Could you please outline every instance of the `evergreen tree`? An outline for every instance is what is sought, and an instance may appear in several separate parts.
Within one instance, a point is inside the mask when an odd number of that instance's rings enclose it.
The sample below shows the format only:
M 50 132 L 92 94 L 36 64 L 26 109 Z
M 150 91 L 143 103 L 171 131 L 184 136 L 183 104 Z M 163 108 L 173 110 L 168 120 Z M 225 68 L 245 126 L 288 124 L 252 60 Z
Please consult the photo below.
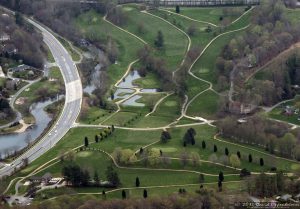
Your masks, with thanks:
M 229 154 L 228 148 L 226 146 L 225 151 L 225 155 L 228 156 Z
M 241 158 L 241 154 L 240 151 L 237 151 L 237 155 L 239 159 Z
M 171 140 L 171 137 L 168 131 L 162 131 L 161 135 L 161 139 L 162 143 L 167 143 L 170 138 Z
M 103 200 L 107 199 L 106 198 L 106 194 L 104 190 L 102 192 Z
M 140 186 L 140 182 L 139 177 L 136 177 L 136 187 L 139 187 Z
M 220 171 L 219 174 L 219 181 L 223 182 L 224 180 L 224 175 L 222 171 Z
M 96 170 L 94 173 L 94 181 L 96 186 L 99 186 L 100 182 L 99 176 Z
M 248 159 L 249 162 L 251 163 L 253 161 L 252 156 L 253 155 L 249 154 Z
M 222 181 L 218 181 L 218 187 L 220 193 L 222 190 Z
M 176 13 L 180 13 L 180 9 L 179 5 L 176 5 Z
M 122 199 L 126 199 L 126 191 L 124 190 L 122 190 Z
M 202 148 L 205 149 L 206 147 L 206 143 L 203 139 L 202 144 Z
M 87 170 L 83 170 L 82 172 L 81 170 L 81 182 L 82 186 L 88 186 L 89 184 L 90 179 L 90 175 L 88 171 Z
M 118 174 L 114 169 L 112 164 L 111 164 L 107 167 L 106 174 L 107 179 L 112 185 L 112 186 L 116 187 L 120 185 L 120 180 Z
M 264 162 L 263 158 L 260 158 L 260 166 L 264 166 Z
M 95 142 L 98 143 L 99 141 L 99 136 L 97 135 L 95 135 Z
M 88 147 L 89 144 L 88 137 L 85 137 L 84 142 L 85 147 Z
M 218 146 L 214 145 L 214 152 L 217 152 L 217 147 Z
M 146 198 L 148 197 L 147 190 L 145 188 L 143 192 L 143 197 Z
M 162 48 L 164 45 L 164 40 L 163 33 L 159 30 L 157 34 L 157 35 L 156 39 L 154 43 L 157 48 Z
M 201 174 L 199 176 L 199 183 L 204 183 L 205 179 L 204 180 L 204 176 L 205 175 Z

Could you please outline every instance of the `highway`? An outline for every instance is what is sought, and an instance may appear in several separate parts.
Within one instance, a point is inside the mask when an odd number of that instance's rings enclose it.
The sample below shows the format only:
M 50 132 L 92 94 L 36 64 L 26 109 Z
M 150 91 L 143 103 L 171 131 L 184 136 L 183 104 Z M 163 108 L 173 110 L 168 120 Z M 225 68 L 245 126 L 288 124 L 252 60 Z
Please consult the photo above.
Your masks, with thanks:
M 50 149 L 66 134 L 75 122 L 80 112 L 82 99 L 82 86 L 80 78 L 78 73 L 77 68 L 70 55 L 67 51 L 57 39 L 46 29 L 41 25 L 34 21 L 30 19 L 25 19 L 29 22 L 34 26 L 41 31 L 44 41 L 49 48 L 52 53 L 57 64 L 60 68 L 64 79 L 66 92 L 66 97 L 64 107 L 61 114 L 59 118 L 49 132 L 37 143 L 30 149 L 15 160 L 10 164 L 5 165 L 4 167 L 0 169 L 0 177 L 11 175 L 14 170 L 19 168 L 23 163 L 22 159 L 28 158 L 29 163 L 33 161 L 39 157 Z

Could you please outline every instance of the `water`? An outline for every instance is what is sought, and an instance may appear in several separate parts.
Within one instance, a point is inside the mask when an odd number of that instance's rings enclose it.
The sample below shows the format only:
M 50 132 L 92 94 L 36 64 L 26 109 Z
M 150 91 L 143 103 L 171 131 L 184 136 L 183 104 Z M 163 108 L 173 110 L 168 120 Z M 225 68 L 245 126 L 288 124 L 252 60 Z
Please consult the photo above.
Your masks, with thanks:
M 10 153 L 16 150 L 19 150 L 27 146 L 27 142 L 28 140 L 32 142 L 33 141 L 39 137 L 47 127 L 49 123 L 52 119 L 51 118 L 44 110 L 44 108 L 54 102 L 55 101 L 48 100 L 46 101 L 37 103 L 33 105 L 32 106 L 31 114 L 34 116 L 36 120 L 36 124 L 22 133 L 11 134 L 7 135 L 0 135 L 0 153 L 3 158 L 7 153 Z
M 118 87 L 123 88 L 133 88 L 138 86 L 133 85 L 133 83 L 132 82 L 137 79 L 141 78 L 141 77 L 138 73 L 138 71 L 134 70 L 135 71 L 130 71 L 130 72 L 125 78 L 122 82 L 119 83 Z
M 122 105 L 129 106 L 144 107 L 145 105 L 145 104 L 137 102 L 135 101 L 141 98 L 143 97 L 139 95 L 136 95 L 134 96 L 122 103 Z
M 133 92 L 134 94 L 134 90 L 130 89 L 121 89 L 119 88 L 115 91 L 114 96 L 114 100 L 117 99 L 123 99 L 129 97 Z M 111 99 L 112 98 L 108 98 L 109 102 Z
M 100 81 L 99 77 L 100 79 L 102 65 L 101 64 L 97 64 L 94 69 L 95 69 L 92 75 L 90 80 L 89 85 L 88 85 L 82 90 L 85 92 L 89 94 L 93 94 L 91 93 L 97 88 L 97 84 L 98 86 Z

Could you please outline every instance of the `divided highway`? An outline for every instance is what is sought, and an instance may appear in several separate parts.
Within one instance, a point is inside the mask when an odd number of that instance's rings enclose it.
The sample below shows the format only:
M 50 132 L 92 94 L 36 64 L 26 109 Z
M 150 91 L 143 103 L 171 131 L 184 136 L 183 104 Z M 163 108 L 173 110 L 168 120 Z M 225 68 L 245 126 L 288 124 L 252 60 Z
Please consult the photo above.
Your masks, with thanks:
M 26 20 L 42 32 L 44 41 L 49 48 L 52 53 L 57 64 L 60 68 L 64 79 L 66 91 L 66 97 L 64 107 L 61 114 L 59 118 L 50 131 L 36 144 L 29 150 L 10 164 L 11 165 L 5 165 L 0 171 L 0 177 L 9 175 L 16 169 L 22 165 L 22 159 L 27 158 L 31 162 L 39 157 L 46 152 L 52 147 L 66 134 L 76 121 L 77 118 L 80 112 L 82 99 L 82 86 L 80 78 L 78 73 L 77 68 L 70 55 L 67 51 L 57 39 L 45 28 L 41 25 L 30 19 Z

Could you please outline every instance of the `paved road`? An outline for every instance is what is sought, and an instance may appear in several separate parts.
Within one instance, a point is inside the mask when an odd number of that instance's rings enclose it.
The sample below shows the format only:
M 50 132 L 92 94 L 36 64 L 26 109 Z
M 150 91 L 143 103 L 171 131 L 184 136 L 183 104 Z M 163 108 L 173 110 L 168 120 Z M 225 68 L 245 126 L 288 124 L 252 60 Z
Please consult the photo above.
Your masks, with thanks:
M 26 20 L 32 24 L 41 31 L 43 35 L 44 41 L 47 45 L 51 51 L 54 57 L 57 64 L 60 68 L 63 75 L 64 80 L 66 88 L 66 99 L 64 107 L 60 117 L 52 129 L 48 132 L 46 136 L 40 140 L 37 144 L 9 165 L 5 165 L 4 167 L 0 169 L 0 177 L 10 175 L 12 171 L 22 165 L 22 159 L 27 158 L 31 162 L 39 157 L 47 151 L 57 143 L 68 131 L 72 127 L 76 120 L 79 114 L 81 106 L 82 98 L 82 86 L 81 82 L 76 66 L 71 57 L 64 47 L 60 43 L 49 31 L 42 26 L 35 22 L 29 19 Z

